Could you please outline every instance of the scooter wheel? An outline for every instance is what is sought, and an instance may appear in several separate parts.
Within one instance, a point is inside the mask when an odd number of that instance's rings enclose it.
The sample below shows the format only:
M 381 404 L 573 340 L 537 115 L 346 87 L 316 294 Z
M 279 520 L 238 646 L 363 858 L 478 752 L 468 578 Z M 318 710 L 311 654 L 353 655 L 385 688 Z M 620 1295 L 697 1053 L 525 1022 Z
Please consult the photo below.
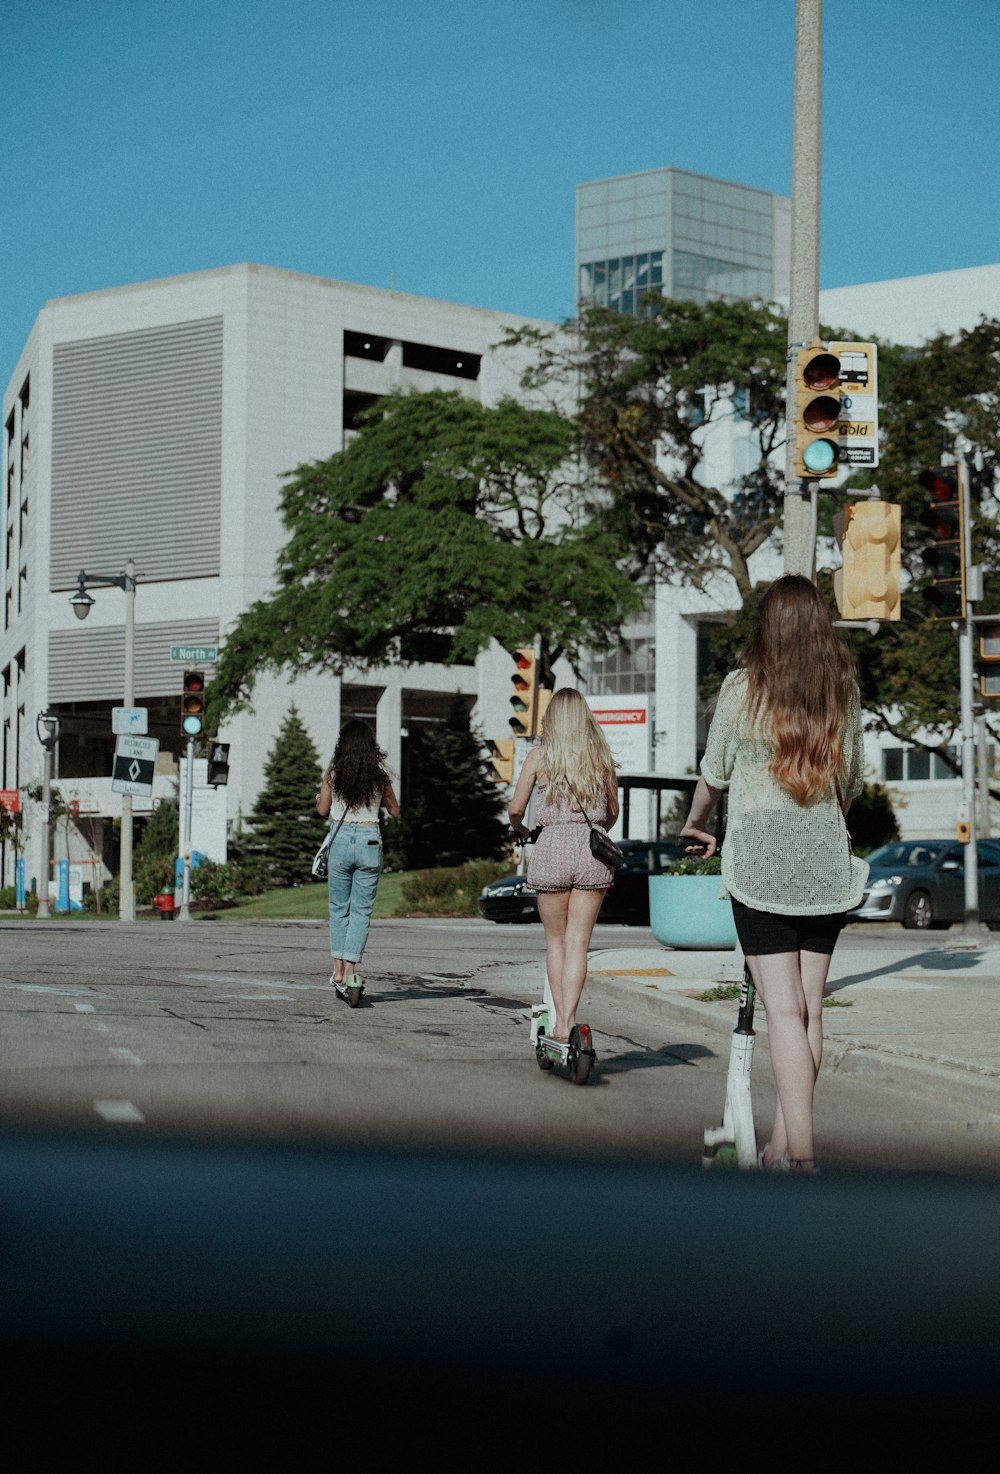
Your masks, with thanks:
M 346 989 L 346 1000 L 350 1008 L 355 1008 L 359 1006 L 363 995 L 363 987 L 357 986 L 353 986 Z
M 570 1073 L 574 1084 L 583 1085 L 588 1080 L 595 1057 L 591 1044 L 591 1032 L 588 1026 L 572 1029 L 570 1037 Z
M 540 1034 L 538 1043 L 536 1045 L 536 1058 L 539 1068 L 544 1071 L 551 1071 L 554 1067 L 555 1062 L 546 1052 L 543 1045 L 542 1040 L 544 1036 Z

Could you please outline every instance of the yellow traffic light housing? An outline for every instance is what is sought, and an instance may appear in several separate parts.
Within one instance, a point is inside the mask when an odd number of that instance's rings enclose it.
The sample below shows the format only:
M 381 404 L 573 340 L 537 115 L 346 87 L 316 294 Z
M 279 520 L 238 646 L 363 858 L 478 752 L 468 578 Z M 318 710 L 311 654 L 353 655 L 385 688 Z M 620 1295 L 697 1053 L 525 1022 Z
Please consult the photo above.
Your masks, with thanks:
M 847 503 L 843 509 L 843 531 L 842 540 L 843 568 L 836 573 L 834 579 L 838 605 L 843 618 L 855 620 L 899 620 L 901 616 L 900 576 L 901 564 L 901 506 L 880 500 Z
M 507 784 L 514 782 L 515 748 L 515 738 L 496 739 L 490 742 L 491 753 L 490 760 L 491 767 L 490 776 L 495 781 Z
M 534 650 L 528 646 L 513 651 L 515 669 L 511 677 L 514 687 L 510 700 L 513 710 L 509 723 L 515 737 L 529 737 L 534 735 L 534 716 L 537 688 L 537 664 Z
M 817 479 L 834 476 L 837 470 L 840 453 L 838 426 L 841 413 L 841 362 L 839 356 L 815 338 L 811 344 L 796 350 L 796 390 L 794 424 L 795 470 L 799 477 Z

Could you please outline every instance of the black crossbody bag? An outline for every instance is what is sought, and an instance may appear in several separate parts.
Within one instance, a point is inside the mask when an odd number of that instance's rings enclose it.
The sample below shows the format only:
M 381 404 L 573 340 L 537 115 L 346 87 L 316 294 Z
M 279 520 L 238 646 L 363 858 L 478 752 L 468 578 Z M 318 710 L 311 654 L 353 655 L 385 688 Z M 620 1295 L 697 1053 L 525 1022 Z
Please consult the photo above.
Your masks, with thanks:
M 624 866 L 626 862 L 624 855 L 617 845 L 601 830 L 591 822 L 575 790 L 571 790 L 589 827 L 589 839 L 590 849 L 595 858 L 610 869 L 616 871 Z

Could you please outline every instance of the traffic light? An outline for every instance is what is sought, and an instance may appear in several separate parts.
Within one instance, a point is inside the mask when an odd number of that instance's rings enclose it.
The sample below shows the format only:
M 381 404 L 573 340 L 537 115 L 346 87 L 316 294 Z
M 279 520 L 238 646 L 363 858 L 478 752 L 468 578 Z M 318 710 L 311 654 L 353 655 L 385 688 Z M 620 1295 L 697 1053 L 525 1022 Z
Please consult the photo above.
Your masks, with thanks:
M 980 693 L 983 698 L 990 699 L 1000 698 L 1000 624 L 995 625 L 985 625 L 980 627 L 980 657 L 986 668 L 980 671 L 979 676 Z
M 515 669 L 511 677 L 515 689 L 509 700 L 514 712 L 508 721 L 515 737 L 529 737 L 534 735 L 534 713 L 537 691 L 537 664 L 534 649 L 525 647 L 513 651 Z
M 183 734 L 190 738 L 201 736 L 204 730 L 205 708 L 205 676 L 201 670 L 186 670 L 183 676 L 183 692 L 181 702 L 181 729 Z
M 796 385 L 794 435 L 796 475 L 805 478 L 821 478 L 835 475 L 840 453 L 840 442 L 837 428 L 841 412 L 841 359 L 816 338 L 811 344 L 796 350 Z
M 932 576 L 932 582 L 923 591 L 923 597 L 930 606 L 930 617 L 956 619 L 964 618 L 966 602 L 965 577 L 965 556 L 966 538 L 964 520 L 964 505 L 959 466 L 925 469 L 917 478 L 918 482 L 930 495 L 930 504 L 922 514 L 920 520 L 930 533 L 932 541 L 922 552 L 922 559 Z
M 863 619 L 899 620 L 901 616 L 900 579 L 901 559 L 901 506 L 874 499 L 846 504 L 843 509 L 842 534 L 843 568 L 835 573 L 834 582 L 838 603 L 843 619 Z
M 212 741 L 209 745 L 207 768 L 207 783 L 213 787 L 224 786 L 228 783 L 229 775 L 229 758 L 230 744 Z
M 513 651 L 515 669 L 511 677 L 514 687 L 514 694 L 509 699 L 514 712 L 508 722 L 515 736 L 531 738 L 539 734 L 543 717 L 552 696 L 552 691 L 539 685 L 539 671 L 534 648 L 524 647 Z
M 490 758 L 491 770 L 490 775 L 495 781 L 507 784 L 514 782 L 515 738 L 510 738 L 491 740 L 490 745 L 491 751 Z

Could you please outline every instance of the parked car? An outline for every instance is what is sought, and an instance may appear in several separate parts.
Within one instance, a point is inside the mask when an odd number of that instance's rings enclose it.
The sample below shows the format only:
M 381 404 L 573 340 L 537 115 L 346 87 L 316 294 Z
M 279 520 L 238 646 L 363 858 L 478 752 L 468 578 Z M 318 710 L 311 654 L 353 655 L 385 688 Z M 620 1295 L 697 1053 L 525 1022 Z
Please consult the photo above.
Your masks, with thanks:
M 598 919 L 601 923 L 649 925 L 648 876 L 661 871 L 673 861 L 685 857 L 684 845 L 676 839 L 656 840 L 622 839 L 618 843 L 626 857 L 626 864 L 616 874 L 613 888 L 606 894 Z M 527 876 L 516 874 L 486 884 L 478 900 L 479 911 L 487 919 L 499 923 L 540 921 L 535 893 L 527 889 Z
M 919 839 L 892 843 L 879 848 L 867 857 L 871 869 L 867 886 L 859 906 L 847 914 L 850 920 L 897 921 L 907 928 L 944 929 L 964 919 L 964 876 L 965 846 L 950 840 Z M 977 844 L 981 920 L 1000 928 L 1000 841 L 984 840 Z

